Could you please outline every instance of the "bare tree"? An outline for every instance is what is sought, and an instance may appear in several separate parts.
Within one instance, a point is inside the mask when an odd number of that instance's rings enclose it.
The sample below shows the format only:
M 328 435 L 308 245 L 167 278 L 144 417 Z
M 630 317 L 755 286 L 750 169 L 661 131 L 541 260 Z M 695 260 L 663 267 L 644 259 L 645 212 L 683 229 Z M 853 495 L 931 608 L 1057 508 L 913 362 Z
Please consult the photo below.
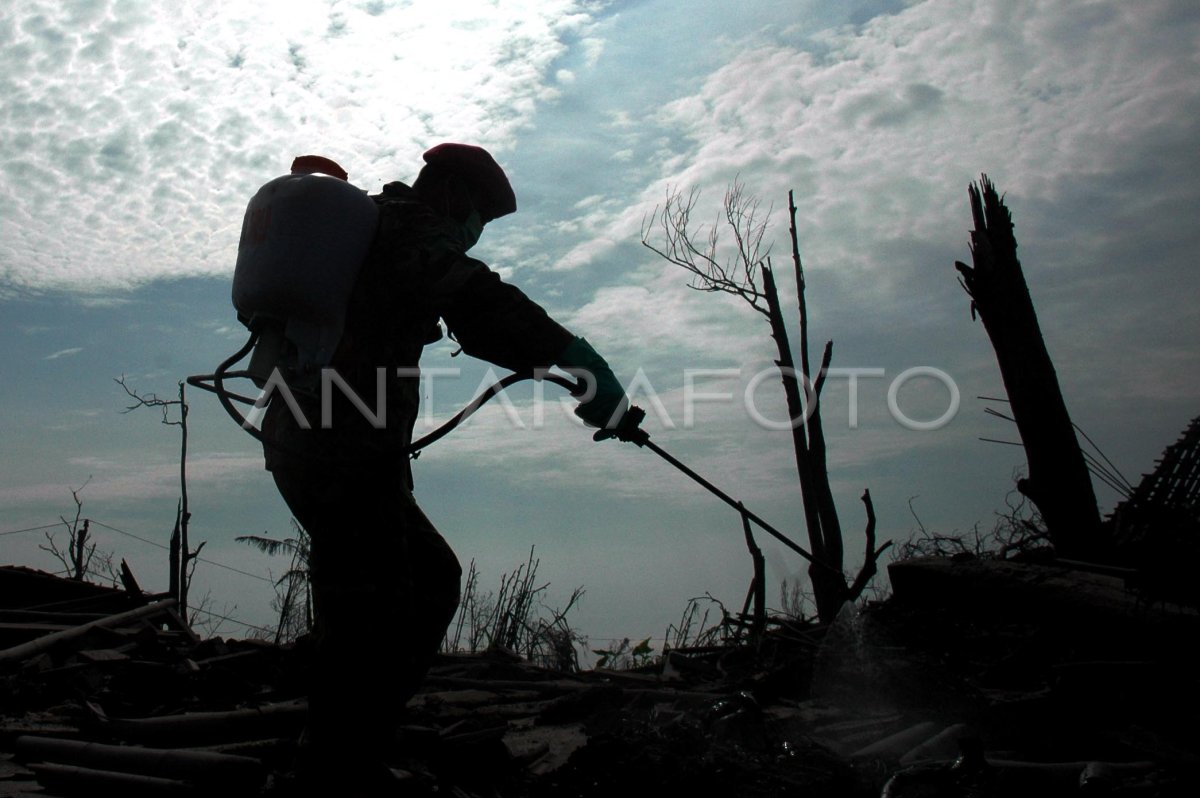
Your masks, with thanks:
M 169 593 L 177 599 L 180 614 L 185 617 L 188 606 L 188 593 L 198 556 L 206 542 L 201 542 L 194 552 L 189 548 L 188 527 L 190 517 L 187 486 L 188 405 L 186 399 L 184 381 L 178 382 L 178 399 L 163 399 L 153 393 L 139 394 L 128 385 L 123 375 L 113 380 L 135 401 L 122 412 L 128 413 L 143 407 L 158 408 L 161 412 L 163 425 L 180 427 L 181 437 L 180 464 L 180 497 L 169 552 Z M 172 418 L 173 407 L 177 413 L 177 420 Z
M 831 622 L 843 602 L 857 599 L 877 571 L 876 561 L 891 542 L 875 547 L 875 515 L 868 490 L 861 496 L 867 512 L 866 553 L 862 567 L 851 583 L 844 573 L 844 549 L 839 518 L 829 485 L 825 442 L 821 420 L 820 398 L 832 354 L 832 340 L 824 348 L 820 368 L 814 379 L 809 358 L 808 325 L 804 271 L 799 252 L 793 192 L 789 192 L 790 232 L 798 297 L 800 364 L 794 358 L 769 251 L 764 241 L 771 210 L 762 211 L 760 201 L 747 195 L 742 184 L 735 179 L 724 194 L 723 215 L 706 231 L 691 220 L 700 194 L 697 188 L 686 194 L 669 191 L 665 203 L 643 222 L 641 239 L 644 246 L 692 275 L 691 288 L 705 292 L 724 292 L 738 297 L 767 321 L 777 354 L 777 362 L 791 424 L 794 455 L 813 560 L 809 568 L 819 618 Z M 723 258 L 720 245 L 722 229 L 734 236 L 732 254 Z
M 66 529 L 68 538 L 65 547 L 60 546 L 55 535 L 49 531 L 45 533 L 46 545 L 39 544 L 40 549 L 53 555 L 62 565 L 64 574 L 77 581 L 84 581 L 89 575 L 103 578 L 115 585 L 119 578 L 117 570 L 112 561 L 112 553 L 98 552 L 96 543 L 90 538 L 90 519 L 82 517 L 82 500 L 79 495 L 91 480 L 90 476 L 79 488 L 70 490 L 76 509 L 74 517 L 71 521 L 60 515 L 60 520 Z

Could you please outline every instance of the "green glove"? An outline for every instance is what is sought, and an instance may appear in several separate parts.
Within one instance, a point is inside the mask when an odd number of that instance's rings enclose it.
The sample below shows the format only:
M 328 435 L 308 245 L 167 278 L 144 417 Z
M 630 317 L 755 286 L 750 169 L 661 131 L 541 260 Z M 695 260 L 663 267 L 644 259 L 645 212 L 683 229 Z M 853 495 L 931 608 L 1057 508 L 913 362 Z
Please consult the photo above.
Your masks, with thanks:
M 615 429 L 626 413 L 628 402 L 623 389 L 607 363 L 583 337 L 576 337 L 566 348 L 555 363 L 583 381 L 585 392 L 581 397 L 581 403 L 573 412 L 589 426 L 605 429 Z

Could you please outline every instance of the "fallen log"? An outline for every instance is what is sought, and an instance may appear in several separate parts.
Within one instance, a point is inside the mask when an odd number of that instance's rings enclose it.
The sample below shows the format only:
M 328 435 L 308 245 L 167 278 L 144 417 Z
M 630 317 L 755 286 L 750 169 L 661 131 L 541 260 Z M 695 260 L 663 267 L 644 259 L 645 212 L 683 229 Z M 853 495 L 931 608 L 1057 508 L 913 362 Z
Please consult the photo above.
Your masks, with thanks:
M 853 761 L 864 761 L 876 759 L 899 761 L 903 755 L 937 735 L 942 728 L 934 721 L 925 721 L 909 727 L 870 744 L 852 753 L 849 758 Z
M 100 718 L 101 723 L 107 731 L 120 739 L 161 748 L 179 747 L 221 742 L 225 743 L 290 735 L 300 732 L 307 714 L 307 701 L 299 701 L 267 705 L 257 708 L 218 712 L 196 712 L 145 718 Z
M 103 619 L 111 616 L 105 613 L 65 612 L 56 612 L 40 610 L 10 609 L 0 609 L 0 623 L 39 623 L 60 624 L 68 627 Z
M 15 748 L 18 761 L 28 765 L 33 763 L 52 764 L 177 780 L 200 786 L 206 785 L 241 792 L 260 789 L 266 777 L 265 768 L 259 760 L 248 757 L 200 751 L 176 750 L 110 745 L 72 740 L 24 736 L 17 739 Z
M 943 761 L 956 759 L 961 753 L 962 739 L 979 736 L 968 724 L 957 723 L 947 727 L 940 732 L 920 743 L 912 748 L 900 758 L 899 762 L 902 766 L 906 766 L 926 762 Z
M 424 680 L 425 684 L 456 688 L 502 690 L 514 690 L 546 692 L 558 692 L 587 690 L 594 686 L 592 682 L 564 679 L 542 680 L 507 680 L 430 674 Z
M 205 794 L 194 786 L 181 781 L 154 777 L 57 764 L 37 764 L 30 767 L 37 777 L 38 783 L 55 795 L 76 796 L 119 795 L 123 798 L 156 798 L 160 796 L 200 796 Z
M 57 645 L 83 636 L 94 629 L 115 627 L 134 621 L 151 617 L 167 610 L 176 603 L 172 598 L 161 601 L 118 614 L 109 616 L 67 629 L 44 635 L 28 642 L 0 650 L 0 664 L 20 661 L 47 650 Z

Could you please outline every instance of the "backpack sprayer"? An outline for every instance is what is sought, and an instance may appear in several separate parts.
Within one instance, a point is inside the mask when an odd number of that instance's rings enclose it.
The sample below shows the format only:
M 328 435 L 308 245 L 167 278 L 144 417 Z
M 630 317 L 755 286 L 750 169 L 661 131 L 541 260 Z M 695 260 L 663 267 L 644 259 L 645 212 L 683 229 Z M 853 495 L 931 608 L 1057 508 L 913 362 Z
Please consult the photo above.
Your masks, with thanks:
M 293 162 L 292 173 L 267 182 L 251 199 L 244 217 L 231 295 L 239 320 L 251 331 L 247 342 L 210 374 L 187 377 L 187 384 L 214 393 L 227 413 L 248 433 L 267 446 L 280 446 L 265 439 L 233 402 L 262 409 L 266 397 L 253 398 L 229 391 L 224 384 L 227 379 L 250 379 L 261 390 L 284 362 L 292 373 L 314 374 L 330 363 L 344 327 L 345 310 L 359 270 L 374 237 L 378 213 L 374 200 L 348 182 L 346 173 L 336 163 L 318 156 L 301 156 Z M 802 547 L 650 440 L 649 433 L 640 428 L 646 412 L 631 405 L 615 428 L 598 430 L 595 440 L 614 438 L 646 447 L 815 566 L 830 568 Z M 520 381 L 536 378 L 533 373 L 517 372 L 498 379 L 444 424 L 408 445 L 404 454 L 415 458 L 422 449 L 447 435 L 495 395 Z M 552 373 L 540 373 L 535 376 L 560 386 L 576 397 L 584 393 L 585 383 Z M 252 356 L 246 369 L 229 370 L 248 355 Z

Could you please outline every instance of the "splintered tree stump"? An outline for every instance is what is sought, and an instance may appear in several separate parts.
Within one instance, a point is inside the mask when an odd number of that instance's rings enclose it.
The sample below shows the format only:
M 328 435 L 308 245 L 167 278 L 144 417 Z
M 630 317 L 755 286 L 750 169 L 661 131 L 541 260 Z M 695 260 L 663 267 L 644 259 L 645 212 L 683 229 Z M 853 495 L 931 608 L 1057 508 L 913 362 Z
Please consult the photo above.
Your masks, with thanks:
M 1059 556 L 1086 560 L 1100 555 L 1100 518 L 1091 478 L 1062 395 L 1055 368 L 1046 347 L 1019 259 L 1010 212 L 985 174 L 978 185 L 969 187 L 974 226 L 971 236 L 972 267 L 956 261 L 962 284 L 971 297 L 972 316 L 979 315 L 993 345 L 1016 424 L 1027 456 L 1028 477 L 1018 482 L 1018 490 L 1038 506 Z

